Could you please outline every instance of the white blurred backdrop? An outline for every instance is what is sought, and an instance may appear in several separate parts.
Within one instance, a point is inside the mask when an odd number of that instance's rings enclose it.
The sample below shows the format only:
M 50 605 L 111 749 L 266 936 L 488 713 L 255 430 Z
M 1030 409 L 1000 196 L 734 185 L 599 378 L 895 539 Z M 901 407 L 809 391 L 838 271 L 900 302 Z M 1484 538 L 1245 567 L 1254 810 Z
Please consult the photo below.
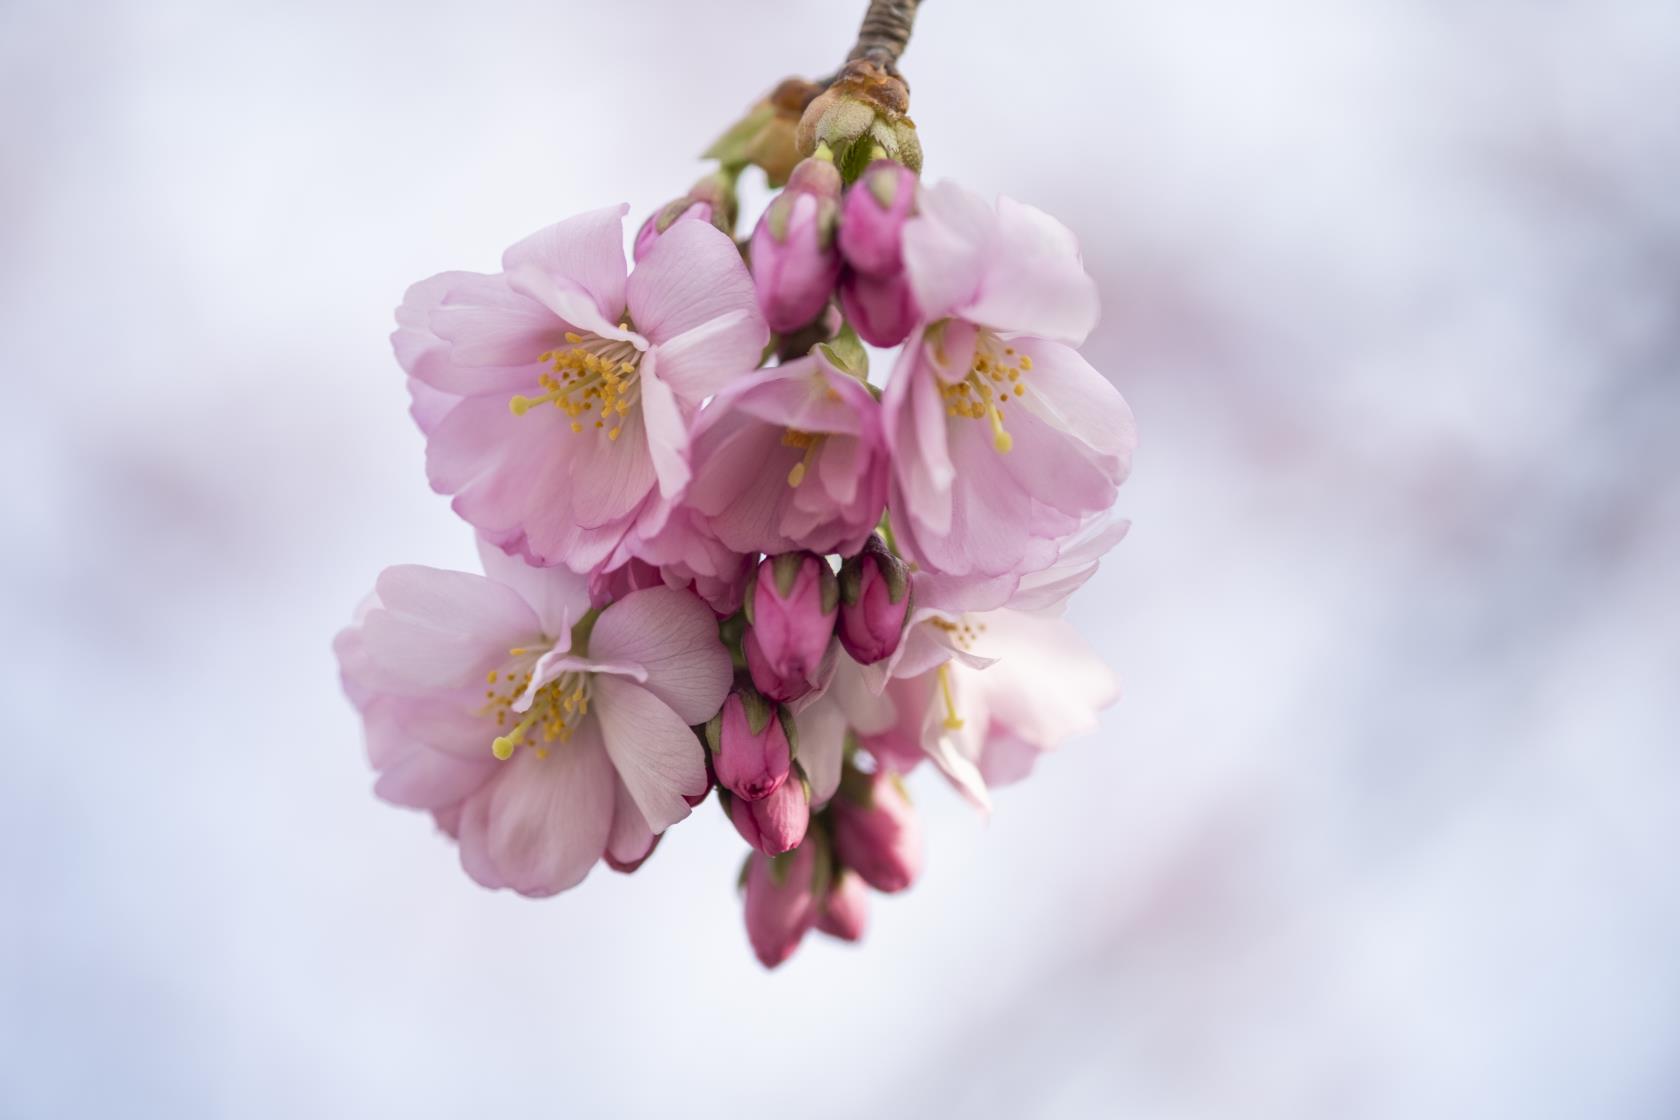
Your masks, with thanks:
M 1187 0 L 1183 3 L 927 0 L 905 65 L 933 176 L 1043 205 L 1079 232 L 1106 306 L 1089 353 L 1135 404 L 1144 441 L 1121 503 L 1135 530 L 1076 602 L 1075 618 L 1123 674 L 1127 694 L 1096 735 L 1068 745 L 982 824 L 928 773 L 914 787 L 929 819 L 929 869 L 914 891 L 880 903 L 861 949 L 817 939 L 768 976 L 747 951 L 732 883 L 741 845 L 710 803 L 631 878 L 599 871 L 579 890 L 538 904 L 474 887 L 424 817 L 377 804 L 328 643 L 384 564 L 471 565 L 470 537 L 429 489 L 386 334 L 404 285 L 443 268 L 493 268 L 503 245 L 574 210 L 629 200 L 634 219 L 686 187 L 711 136 L 780 76 L 829 70 L 848 46 L 864 1 L 4 0 L 0 4 L 0 652 L 0 1117 L 929 1116 L 1660 1118 L 1680 1114 L 1680 592 L 1680 8 L 1670 0 Z

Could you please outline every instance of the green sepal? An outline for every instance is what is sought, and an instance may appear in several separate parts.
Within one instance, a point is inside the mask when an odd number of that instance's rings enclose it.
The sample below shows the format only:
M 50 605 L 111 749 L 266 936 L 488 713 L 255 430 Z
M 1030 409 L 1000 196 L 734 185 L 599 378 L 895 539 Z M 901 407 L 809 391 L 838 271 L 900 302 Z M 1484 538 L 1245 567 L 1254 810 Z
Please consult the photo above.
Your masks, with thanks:
M 856 332 L 849 323 L 845 323 L 837 336 L 830 341 L 818 344 L 817 348 L 827 362 L 837 370 L 859 381 L 867 383 L 869 370 L 868 353 Z
M 774 106 L 767 102 L 761 102 L 731 126 L 703 152 L 701 158 L 717 160 L 726 167 L 739 167 L 751 162 L 750 151 L 753 141 L 776 114 Z

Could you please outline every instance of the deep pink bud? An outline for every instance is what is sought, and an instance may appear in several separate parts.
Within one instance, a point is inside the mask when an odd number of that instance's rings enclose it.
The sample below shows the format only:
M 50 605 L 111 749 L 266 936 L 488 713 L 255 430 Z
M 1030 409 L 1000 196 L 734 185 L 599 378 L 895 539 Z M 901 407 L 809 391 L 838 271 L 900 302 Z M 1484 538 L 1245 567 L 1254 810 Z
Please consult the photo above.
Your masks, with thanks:
M 706 726 L 706 735 L 718 781 L 738 797 L 750 801 L 762 799 L 775 792 L 788 778 L 793 750 L 789 737 L 788 723 L 778 709 L 753 690 L 743 688 L 731 693 L 718 714 Z
M 908 168 L 892 160 L 877 160 L 869 166 L 845 196 L 838 243 L 847 263 L 858 271 L 880 276 L 899 272 L 902 268 L 901 235 L 904 224 L 913 211 L 918 177 Z
M 840 606 L 837 633 L 842 646 L 853 659 L 861 664 L 871 664 L 888 658 L 898 649 L 911 605 L 911 586 L 908 568 L 886 546 L 879 535 L 871 534 L 862 551 L 843 562 L 838 579 Z
M 841 304 L 847 319 L 864 341 L 879 347 L 897 346 L 905 340 L 920 318 L 920 312 L 904 271 L 883 275 L 872 275 L 848 268 L 843 274 L 840 283 Z
M 766 968 L 774 968 L 791 956 L 817 919 L 815 844 L 805 843 L 788 853 L 773 858 L 756 851 L 750 855 L 745 877 L 744 917 L 749 940 L 758 959 Z
M 784 334 L 797 330 L 816 318 L 827 304 L 838 279 L 841 259 L 835 240 L 841 190 L 841 175 L 831 162 L 809 157 L 795 168 L 785 189 L 773 200 L 756 227 L 750 242 L 751 269 L 758 301 L 771 330 Z
M 855 942 L 861 940 L 867 926 L 869 902 L 867 886 L 857 874 L 847 871 L 842 873 L 838 881 L 821 902 L 817 922 L 817 929 L 826 934 L 843 940 Z
M 809 794 L 805 783 L 797 777 L 790 777 L 767 797 L 754 801 L 732 797 L 730 809 L 731 819 L 740 835 L 753 847 L 768 855 L 777 855 L 791 850 L 803 841 L 810 822 L 810 807 Z
M 743 650 L 755 684 L 768 696 L 785 703 L 802 696 L 818 683 L 818 677 L 837 621 L 839 592 L 836 577 L 825 559 L 807 551 L 768 557 L 758 566 L 749 585 L 744 607 L 751 628 L 743 640 Z
M 697 181 L 687 194 L 664 205 L 652 213 L 638 230 L 633 246 L 634 259 L 640 261 L 660 236 L 678 221 L 691 219 L 708 222 L 730 236 L 734 236 L 737 207 L 733 176 L 723 172 L 716 172 Z
M 919 875 L 923 858 L 920 823 L 897 781 L 885 773 L 867 774 L 854 790 L 844 786 L 832 802 L 835 849 L 842 863 L 856 871 L 870 886 L 887 894 L 908 888 Z

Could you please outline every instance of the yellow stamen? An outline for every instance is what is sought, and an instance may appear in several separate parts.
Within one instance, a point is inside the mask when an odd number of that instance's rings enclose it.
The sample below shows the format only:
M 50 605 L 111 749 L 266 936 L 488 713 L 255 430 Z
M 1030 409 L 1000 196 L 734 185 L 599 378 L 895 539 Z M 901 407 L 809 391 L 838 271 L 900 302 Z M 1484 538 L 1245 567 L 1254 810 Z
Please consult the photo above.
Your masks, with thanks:
M 955 703 L 949 680 L 948 664 L 940 666 L 937 672 L 938 683 L 941 690 L 946 711 L 943 723 L 944 728 L 948 730 L 960 730 L 964 725 L 964 721 L 957 716 Z

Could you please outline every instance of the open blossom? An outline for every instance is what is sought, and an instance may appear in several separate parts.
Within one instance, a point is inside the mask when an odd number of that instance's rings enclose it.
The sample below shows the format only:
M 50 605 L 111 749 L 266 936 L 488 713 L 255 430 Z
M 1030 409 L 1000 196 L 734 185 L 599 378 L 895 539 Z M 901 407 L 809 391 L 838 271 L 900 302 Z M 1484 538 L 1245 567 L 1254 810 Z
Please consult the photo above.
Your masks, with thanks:
M 1098 712 L 1119 698 L 1118 681 L 1066 618 L 1005 609 L 947 619 L 948 633 L 958 654 L 913 677 L 892 677 L 881 695 L 892 703 L 897 721 L 888 731 L 859 737 L 868 750 L 892 770 L 910 770 L 922 757 L 930 758 L 953 785 L 978 807 L 990 809 L 989 789 L 1019 780 L 1028 774 L 1038 758 L 1071 737 L 1097 728 Z
M 731 239 L 702 220 L 678 220 L 650 245 L 634 272 L 626 272 L 621 205 L 576 216 L 528 237 L 504 253 L 502 274 L 447 273 L 415 285 L 405 298 L 394 343 L 406 372 L 435 391 L 461 398 L 439 418 L 429 417 L 427 468 L 434 489 L 455 495 L 454 508 L 492 542 L 543 565 L 563 564 L 583 573 L 604 565 L 646 511 L 661 509 L 654 496 L 677 494 L 687 483 L 687 424 L 700 403 L 755 366 L 769 333 L 754 301 L 752 282 Z
M 335 643 L 347 689 L 363 716 L 370 760 L 379 774 L 375 792 L 398 804 L 431 810 L 459 841 L 463 866 L 479 883 L 535 896 L 575 886 L 604 854 L 617 866 L 631 868 L 649 854 L 658 834 L 690 812 L 686 798 L 703 794 L 707 781 L 703 750 L 689 726 L 709 719 L 727 694 L 732 670 L 711 610 L 690 593 L 661 586 L 634 591 L 598 612 L 591 607 L 586 580 L 563 569 L 535 569 L 486 547 L 484 576 L 412 566 L 387 569 L 358 619 Z
M 702 517 L 712 533 L 725 545 L 740 552 L 780 553 L 805 549 L 818 553 L 855 551 L 879 522 L 886 500 L 888 466 L 877 401 L 864 384 L 836 368 L 816 350 L 810 356 L 747 376 L 724 390 L 703 410 L 694 426 L 691 443 L 692 478 L 684 503 Z
M 897 540 L 907 559 L 950 576 L 984 579 L 1039 570 L 1054 562 L 1062 539 L 1077 531 L 1089 516 L 1110 507 L 1128 470 L 1135 438 L 1132 416 L 1120 394 L 1074 350 L 1096 323 L 1096 287 L 1085 272 L 1072 233 L 1045 213 L 1004 197 L 994 207 L 955 184 L 943 183 L 919 192 L 919 213 L 903 226 L 903 257 L 915 298 L 930 326 L 910 337 L 883 397 L 883 416 L 894 468 L 888 503 Z

